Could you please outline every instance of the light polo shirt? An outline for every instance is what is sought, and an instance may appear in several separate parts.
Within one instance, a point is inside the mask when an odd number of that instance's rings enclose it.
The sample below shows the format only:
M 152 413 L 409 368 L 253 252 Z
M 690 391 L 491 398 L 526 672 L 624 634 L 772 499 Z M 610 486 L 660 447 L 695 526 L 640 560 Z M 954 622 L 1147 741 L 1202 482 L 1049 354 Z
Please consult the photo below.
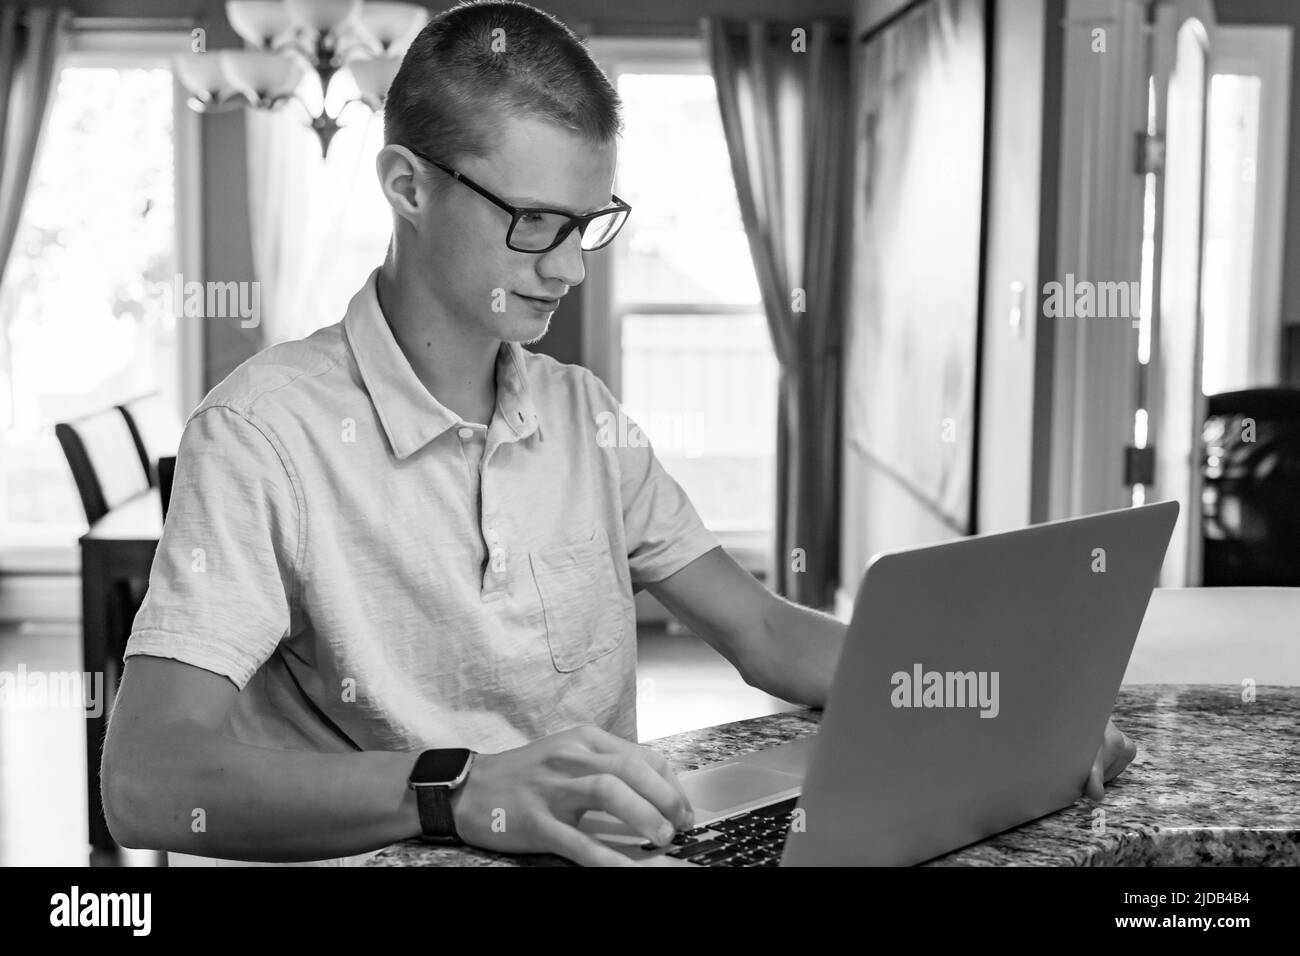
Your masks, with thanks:
M 213 390 L 188 420 L 181 443 L 168 517 L 125 656 L 149 655 L 181 661 L 227 677 L 239 690 L 226 732 L 248 743 L 293 750 L 420 750 L 433 747 L 467 747 L 491 754 L 581 724 L 593 724 L 630 741 L 637 740 L 634 591 L 680 570 L 718 545 L 677 483 L 664 471 L 651 449 L 601 427 L 620 412 L 613 394 L 589 371 L 503 343 L 496 359 L 497 403 L 489 424 L 467 423 L 427 392 L 408 364 L 380 311 L 373 273 L 338 324 L 258 354 Z

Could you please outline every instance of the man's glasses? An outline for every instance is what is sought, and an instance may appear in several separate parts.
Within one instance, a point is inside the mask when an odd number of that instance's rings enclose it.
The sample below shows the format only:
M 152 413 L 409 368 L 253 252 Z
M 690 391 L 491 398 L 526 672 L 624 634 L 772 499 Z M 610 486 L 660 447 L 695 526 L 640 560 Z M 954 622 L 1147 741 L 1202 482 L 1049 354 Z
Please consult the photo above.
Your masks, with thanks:
M 610 243 L 621 229 L 632 208 L 616 196 L 612 196 L 613 205 L 589 214 L 576 216 L 560 210 L 538 207 L 518 207 L 508 203 L 456 170 L 408 146 L 409 150 L 420 159 L 440 169 L 511 215 L 511 220 L 506 237 L 506 246 L 515 251 L 530 253 L 546 253 L 562 244 L 574 229 L 578 229 L 582 251 L 594 251 Z

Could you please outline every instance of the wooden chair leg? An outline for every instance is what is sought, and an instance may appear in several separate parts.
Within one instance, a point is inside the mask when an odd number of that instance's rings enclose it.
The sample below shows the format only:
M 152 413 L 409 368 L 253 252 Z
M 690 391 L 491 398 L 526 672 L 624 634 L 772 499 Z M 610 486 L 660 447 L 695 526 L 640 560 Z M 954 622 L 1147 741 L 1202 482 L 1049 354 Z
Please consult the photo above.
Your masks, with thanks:
M 112 587 L 108 569 L 97 559 L 94 550 L 82 547 L 82 615 L 83 671 L 90 675 L 105 674 L 111 625 Z M 87 712 L 85 718 L 86 750 L 86 775 L 89 839 L 91 846 L 98 850 L 111 851 L 117 848 L 105 821 L 101 792 L 100 767 L 102 761 L 104 736 L 107 724 L 108 700 L 104 700 L 100 715 L 94 716 Z

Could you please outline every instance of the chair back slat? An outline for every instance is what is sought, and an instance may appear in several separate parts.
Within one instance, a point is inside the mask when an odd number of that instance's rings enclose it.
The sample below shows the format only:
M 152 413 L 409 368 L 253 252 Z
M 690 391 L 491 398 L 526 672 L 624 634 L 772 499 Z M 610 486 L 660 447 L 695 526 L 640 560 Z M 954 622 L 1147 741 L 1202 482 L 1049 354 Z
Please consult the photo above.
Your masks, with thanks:
M 181 431 L 181 425 L 177 417 L 166 405 L 157 392 L 147 394 L 117 406 L 129 429 L 143 469 L 152 488 L 158 485 L 158 460 L 165 456 L 174 456 L 178 448 Z
M 70 467 L 88 522 L 92 525 L 111 509 L 149 488 L 147 476 L 141 467 L 138 449 L 124 418 L 117 408 L 110 408 L 81 419 L 56 425 L 56 434 Z

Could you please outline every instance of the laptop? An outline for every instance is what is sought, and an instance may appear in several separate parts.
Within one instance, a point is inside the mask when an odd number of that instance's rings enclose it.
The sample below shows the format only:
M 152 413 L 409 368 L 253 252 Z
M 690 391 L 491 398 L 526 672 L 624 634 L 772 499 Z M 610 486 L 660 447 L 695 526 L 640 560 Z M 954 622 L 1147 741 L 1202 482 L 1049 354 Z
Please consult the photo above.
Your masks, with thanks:
M 696 811 L 696 826 L 663 847 L 653 846 L 609 814 L 588 811 L 579 828 L 648 865 L 758 866 L 863 865 L 901 866 L 923 862 L 1067 807 L 1080 797 L 1098 750 L 1177 518 L 1178 503 L 1169 501 L 875 556 L 864 574 L 822 720 L 816 734 L 678 775 Z

